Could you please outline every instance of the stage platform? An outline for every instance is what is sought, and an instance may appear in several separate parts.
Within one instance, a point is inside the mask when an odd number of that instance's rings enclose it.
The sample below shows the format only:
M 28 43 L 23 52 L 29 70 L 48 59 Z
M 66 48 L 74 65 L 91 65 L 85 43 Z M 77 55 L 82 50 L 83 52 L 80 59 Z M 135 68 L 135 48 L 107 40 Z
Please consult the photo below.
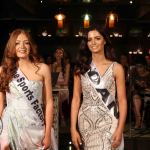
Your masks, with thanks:
M 150 137 L 125 137 L 125 149 L 123 150 L 150 150 Z M 70 142 L 71 141 L 70 136 L 70 134 L 60 134 L 60 137 L 59 150 L 75 150 Z
M 144 128 L 140 130 L 136 130 L 131 126 L 129 125 L 131 124 L 127 124 L 124 132 L 125 145 L 125 149 L 123 150 L 150 150 L 150 129 L 146 129 L 146 127 L 144 130 Z M 72 147 L 74 146 L 71 144 L 71 138 L 70 134 L 69 127 L 60 127 L 59 142 L 59 150 L 76 150 Z M 67 125 L 69 123 L 68 121 Z

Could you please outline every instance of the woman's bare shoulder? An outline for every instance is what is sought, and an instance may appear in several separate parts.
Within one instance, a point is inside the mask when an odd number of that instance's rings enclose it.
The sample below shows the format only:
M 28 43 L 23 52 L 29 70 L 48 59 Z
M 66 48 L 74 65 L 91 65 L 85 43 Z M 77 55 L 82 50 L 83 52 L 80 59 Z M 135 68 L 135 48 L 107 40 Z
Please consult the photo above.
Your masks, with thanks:
M 38 65 L 39 69 L 39 72 L 43 75 L 44 75 L 51 72 L 50 69 L 50 68 L 47 64 L 43 63 L 39 63 Z
M 2 72 L 2 68 L 4 67 L 0 66 L 0 74 Z
M 38 63 L 38 66 L 40 69 L 41 70 L 49 69 L 49 66 L 45 63 Z
M 116 62 L 114 62 L 115 65 L 113 66 L 117 69 L 123 69 L 123 67 L 120 63 Z
M 117 74 L 115 75 L 120 74 L 124 73 L 124 71 L 123 67 L 120 63 L 116 62 L 115 61 L 114 68 L 114 74 Z

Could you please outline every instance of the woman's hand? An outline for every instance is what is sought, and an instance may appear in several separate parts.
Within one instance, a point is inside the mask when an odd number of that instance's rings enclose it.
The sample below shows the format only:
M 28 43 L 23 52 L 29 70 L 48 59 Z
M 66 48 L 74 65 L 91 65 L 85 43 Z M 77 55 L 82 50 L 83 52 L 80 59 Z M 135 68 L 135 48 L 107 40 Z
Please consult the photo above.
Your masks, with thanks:
M 117 148 L 121 143 L 122 139 L 122 132 L 121 132 L 118 130 L 116 130 L 112 137 L 112 146 L 113 148 Z
M 77 150 L 80 150 L 80 145 L 82 144 L 80 135 L 79 134 L 77 131 L 78 130 L 75 130 L 71 131 L 71 133 L 72 141 Z
M 47 148 L 51 147 L 51 138 L 47 136 L 48 137 L 45 136 L 42 142 L 42 146 L 44 147 L 44 150 L 49 149 Z

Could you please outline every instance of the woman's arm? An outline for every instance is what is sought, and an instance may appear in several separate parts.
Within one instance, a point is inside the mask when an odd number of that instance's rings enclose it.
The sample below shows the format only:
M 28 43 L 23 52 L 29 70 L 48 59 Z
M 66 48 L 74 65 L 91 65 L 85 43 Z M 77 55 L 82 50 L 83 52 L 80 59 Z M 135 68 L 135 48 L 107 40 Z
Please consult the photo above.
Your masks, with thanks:
M 61 86 L 68 86 L 70 75 L 70 64 L 68 64 L 70 63 L 66 64 L 64 72 L 64 81 L 60 81 L 59 84 Z
M 5 94 L 2 92 L 0 92 L 0 118 L 2 115 L 2 113 L 4 109 L 4 108 Z M 0 67 L 0 75 L 2 71 L 2 67 Z
M 4 109 L 4 105 L 5 97 L 4 93 L 0 92 L 0 117 L 1 117 Z
M 118 126 L 115 133 L 114 133 L 112 141 L 113 140 L 114 142 L 112 144 L 113 147 L 116 147 L 120 145 L 122 137 L 122 132 L 123 134 L 126 119 L 127 111 L 127 103 L 126 94 L 125 79 L 123 67 L 119 64 L 116 64 L 114 67 L 114 74 L 116 78 L 117 95 L 118 102 L 119 108 L 119 115 Z
M 53 121 L 53 103 L 52 90 L 51 75 L 51 71 L 48 66 L 49 65 L 43 64 L 42 65 L 42 74 L 44 78 L 44 87 L 43 87 L 45 102 L 45 126 L 46 124 L 45 131 L 45 138 L 44 145 L 48 146 L 46 145 L 48 145 L 47 142 L 50 142 L 51 132 L 52 125 Z
M 79 144 L 80 146 L 81 140 L 79 134 L 77 131 L 76 127 L 77 123 L 77 118 L 80 105 L 81 89 L 80 81 L 80 77 L 78 75 L 74 75 L 74 82 L 73 97 L 71 107 L 71 131 L 72 141 L 75 146 L 77 149 L 78 150 L 79 148 Z
M 65 75 L 64 78 L 65 76 L 64 81 L 63 85 L 68 85 L 70 74 L 70 64 L 68 64 L 70 63 L 66 64 L 65 71 Z
M 122 133 L 123 132 L 125 124 L 127 113 L 127 101 L 126 94 L 125 79 L 123 67 L 119 64 L 117 64 L 116 67 L 116 72 L 115 70 L 116 74 L 116 82 L 117 92 L 117 96 L 119 107 L 119 116 L 118 131 L 119 129 Z

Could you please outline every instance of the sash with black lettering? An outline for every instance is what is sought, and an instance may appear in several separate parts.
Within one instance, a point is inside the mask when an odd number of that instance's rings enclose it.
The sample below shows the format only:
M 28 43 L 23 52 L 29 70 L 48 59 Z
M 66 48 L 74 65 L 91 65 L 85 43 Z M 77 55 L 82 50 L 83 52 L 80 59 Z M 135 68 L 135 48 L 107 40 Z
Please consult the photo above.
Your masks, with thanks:
M 15 82 L 13 82 L 18 90 L 24 97 L 28 104 L 33 110 L 33 111 L 38 117 L 40 121 L 42 126 L 44 125 L 44 116 L 42 106 L 43 105 L 42 102 L 41 103 L 35 95 L 34 92 L 29 86 L 30 85 L 29 82 L 30 82 L 21 71 L 19 68 L 13 78 L 13 81 Z
M 112 96 L 110 92 L 108 90 L 105 85 L 107 81 L 106 81 L 100 77 L 99 73 L 96 67 L 92 62 L 91 65 L 90 71 L 89 69 L 85 75 L 86 75 L 86 76 L 89 80 L 92 86 L 96 89 L 97 93 L 104 104 L 115 118 L 116 118 L 120 117 L 117 115 L 119 114 L 118 112 L 118 108 L 117 103 L 114 96 Z M 105 73 L 110 70 L 107 70 L 111 68 L 110 67 L 114 64 L 112 63 L 107 69 Z

